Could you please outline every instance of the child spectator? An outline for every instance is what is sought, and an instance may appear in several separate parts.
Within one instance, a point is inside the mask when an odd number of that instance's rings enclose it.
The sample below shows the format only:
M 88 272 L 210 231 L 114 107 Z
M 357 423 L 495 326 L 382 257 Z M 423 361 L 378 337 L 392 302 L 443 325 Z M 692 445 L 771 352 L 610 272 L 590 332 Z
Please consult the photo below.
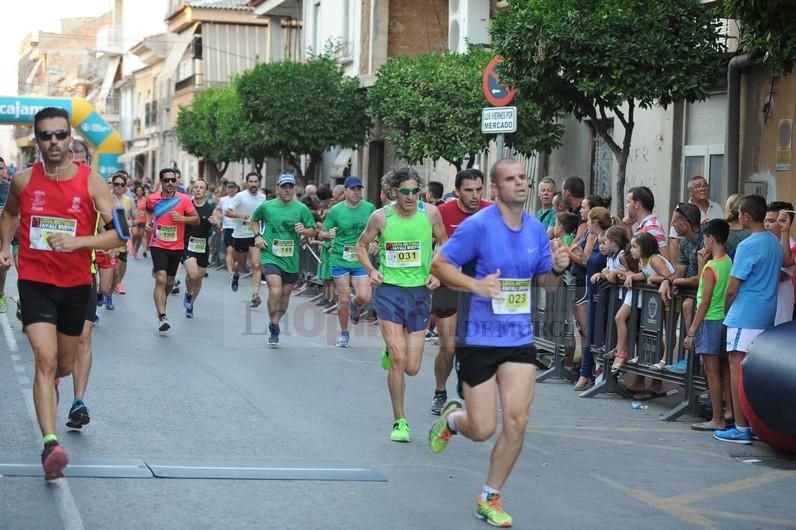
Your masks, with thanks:
M 729 374 L 723 369 L 719 358 L 723 353 L 727 334 L 722 322 L 726 316 L 724 302 L 733 262 L 726 253 L 724 248 L 730 229 L 726 220 L 714 219 L 707 222 L 703 229 L 704 248 L 699 251 L 699 264 L 701 268 L 696 299 L 697 309 L 684 341 L 685 350 L 694 349 L 697 355 L 701 355 L 712 405 L 712 421 L 690 425 L 692 429 L 699 431 L 712 431 L 726 429 L 723 405 L 723 397 L 725 390 L 729 393 Z
M 553 234 L 554 238 L 558 238 L 562 243 L 568 247 L 572 245 L 574 239 L 574 235 L 579 225 L 579 219 L 577 215 L 569 212 L 560 212 L 556 214 L 556 222 Z
M 628 356 L 627 348 L 628 322 L 631 310 L 633 282 L 646 280 L 648 284 L 658 284 L 664 278 L 674 272 L 674 268 L 668 260 L 660 255 L 658 243 L 655 237 L 647 232 L 638 232 L 633 236 L 630 246 L 631 257 L 639 263 L 640 272 L 626 273 L 624 285 L 628 290 L 625 296 L 623 305 L 617 313 L 615 320 L 617 328 L 617 342 L 616 351 L 611 369 L 612 374 L 618 372 L 626 361 Z M 651 367 L 660 370 L 665 366 L 665 361 L 660 361 Z M 629 362 L 635 362 L 638 358 L 635 358 Z M 640 308 L 640 298 L 637 304 Z

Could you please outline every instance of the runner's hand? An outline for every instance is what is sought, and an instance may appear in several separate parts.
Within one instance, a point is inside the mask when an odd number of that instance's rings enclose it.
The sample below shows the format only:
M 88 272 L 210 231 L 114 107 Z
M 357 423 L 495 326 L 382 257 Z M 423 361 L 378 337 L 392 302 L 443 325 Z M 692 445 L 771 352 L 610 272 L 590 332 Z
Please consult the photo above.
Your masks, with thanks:
M 171 211 L 170 214 L 172 220 L 175 221 L 181 221 L 184 219 L 179 213 L 175 211 Z
M 305 228 L 303 224 L 301 223 L 297 223 L 294 225 L 294 229 L 296 233 L 301 234 L 304 232 Z
M 571 262 L 570 259 L 570 251 L 565 245 L 561 245 L 558 241 L 555 240 L 551 242 L 553 254 L 553 266 L 556 271 L 563 271 L 569 267 Z
M 383 282 L 384 278 L 382 273 L 377 269 L 373 269 L 368 275 L 372 287 L 379 287 Z
M 437 289 L 440 285 L 440 280 L 433 275 L 431 274 L 427 277 L 426 287 L 431 290 Z
M 11 250 L 9 248 L 0 252 L 0 271 L 4 271 L 9 269 L 13 263 L 13 259 Z
M 500 268 L 494 273 L 489 275 L 476 282 L 474 293 L 485 298 L 498 299 L 502 299 L 501 286 L 499 279 L 500 275 Z
M 334 227 L 325 233 L 328 240 L 334 240 L 336 237 L 337 227 Z
M 51 234 L 47 240 L 49 245 L 57 252 L 65 252 L 74 250 L 78 248 L 75 242 L 75 238 L 69 234 Z
M 260 234 L 256 235 L 254 240 L 255 244 L 255 247 L 263 251 L 266 247 L 265 241 L 263 237 Z

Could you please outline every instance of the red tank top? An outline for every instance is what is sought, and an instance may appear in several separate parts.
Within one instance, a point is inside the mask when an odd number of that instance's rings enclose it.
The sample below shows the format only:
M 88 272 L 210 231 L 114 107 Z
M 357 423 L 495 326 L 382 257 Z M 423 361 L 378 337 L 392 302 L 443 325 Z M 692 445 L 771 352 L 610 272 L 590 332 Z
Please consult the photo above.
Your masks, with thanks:
M 33 165 L 30 179 L 19 196 L 20 214 L 18 269 L 20 279 L 44 283 L 60 287 L 72 287 L 91 284 L 91 249 L 82 249 L 70 252 L 55 252 L 47 243 L 47 237 L 54 233 L 67 233 L 78 237 L 93 235 L 96 215 L 88 186 L 89 166 L 77 164 L 77 173 L 72 179 L 65 181 L 55 181 L 44 176 L 43 166 L 40 162 Z

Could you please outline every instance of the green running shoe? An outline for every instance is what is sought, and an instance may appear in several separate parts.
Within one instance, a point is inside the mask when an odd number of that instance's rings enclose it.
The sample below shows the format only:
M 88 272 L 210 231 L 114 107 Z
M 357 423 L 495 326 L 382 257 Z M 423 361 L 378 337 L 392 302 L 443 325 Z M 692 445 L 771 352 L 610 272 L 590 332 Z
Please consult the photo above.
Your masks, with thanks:
M 503 509 L 499 494 L 490 494 L 487 500 L 483 501 L 480 495 L 477 498 L 477 508 L 475 514 L 476 518 L 483 520 L 492 526 L 499 527 L 512 527 L 512 517 L 506 513 Z
M 451 400 L 445 404 L 441 412 L 441 417 L 432 426 L 429 433 L 429 445 L 433 453 L 440 453 L 445 449 L 453 434 L 448 425 L 448 417 L 454 411 L 462 408 L 462 403 L 457 400 Z
M 7 312 L 8 306 L 7 300 L 5 296 L 6 295 L 0 295 L 0 313 L 4 313 Z
M 402 443 L 410 442 L 410 432 L 407 420 L 402 417 L 394 422 L 392 431 L 390 437 L 391 440 L 395 442 L 404 442 Z
M 387 348 L 385 347 L 382 353 L 381 360 L 381 364 L 383 368 L 385 371 L 389 371 L 391 367 L 391 361 L 388 352 Z

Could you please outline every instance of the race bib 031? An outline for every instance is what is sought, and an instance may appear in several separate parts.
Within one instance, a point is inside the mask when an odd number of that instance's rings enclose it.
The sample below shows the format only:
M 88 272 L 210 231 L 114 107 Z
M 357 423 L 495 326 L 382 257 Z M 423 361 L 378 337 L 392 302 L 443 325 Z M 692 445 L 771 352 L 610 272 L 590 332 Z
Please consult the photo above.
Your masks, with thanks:
M 400 268 L 421 267 L 421 243 L 418 239 L 417 241 L 389 241 L 385 242 L 385 250 L 386 266 L 390 268 Z

